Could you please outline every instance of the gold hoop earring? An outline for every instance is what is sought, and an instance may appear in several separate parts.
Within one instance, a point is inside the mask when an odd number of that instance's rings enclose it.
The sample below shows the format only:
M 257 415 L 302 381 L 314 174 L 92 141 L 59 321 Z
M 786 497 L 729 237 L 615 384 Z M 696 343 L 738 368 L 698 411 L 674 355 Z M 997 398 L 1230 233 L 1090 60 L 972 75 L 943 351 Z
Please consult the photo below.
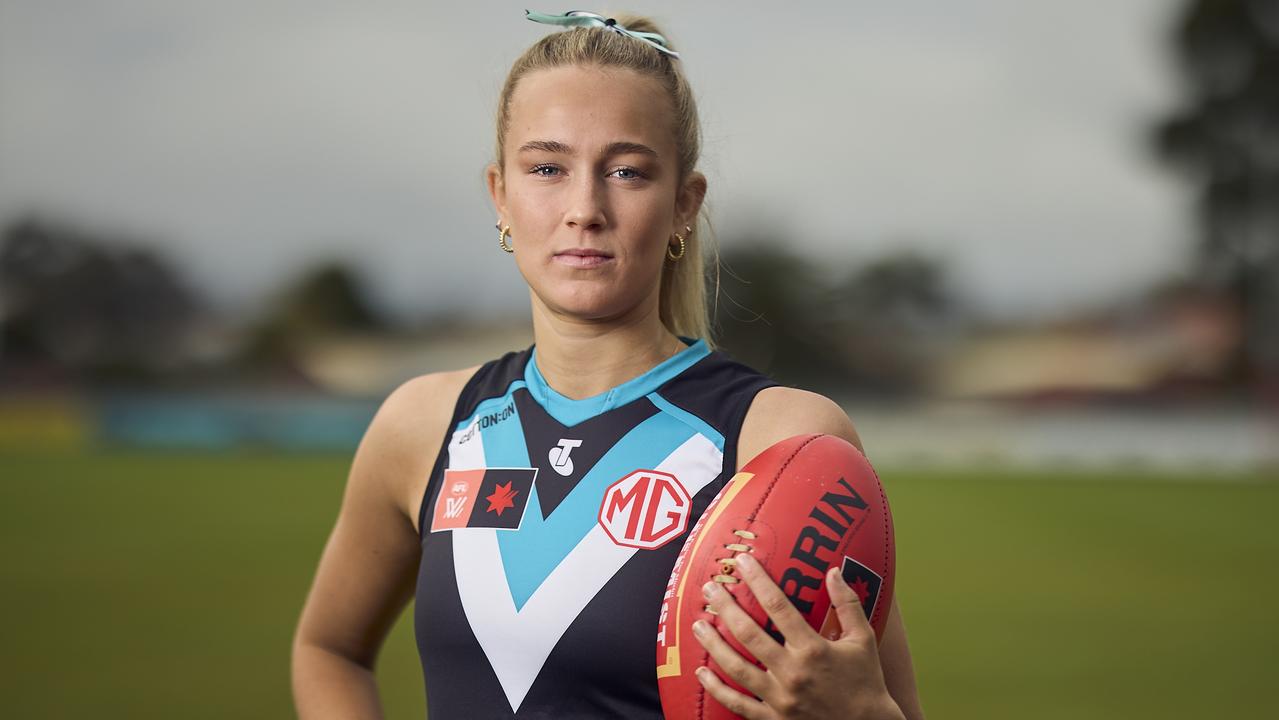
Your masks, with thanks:
M 672 252 L 670 244 L 667 245 L 666 252 L 667 258 L 674 262 L 677 261 L 683 257 L 686 251 L 686 241 L 684 236 L 678 233 L 673 233 L 673 235 L 679 242 L 679 250 L 678 254 Z
M 510 226 L 508 225 L 500 228 L 499 241 L 499 245 L 503 251 L 510 253 L 514 252 L 513 247 L 507 243 L 507 238 L 510 237 Z

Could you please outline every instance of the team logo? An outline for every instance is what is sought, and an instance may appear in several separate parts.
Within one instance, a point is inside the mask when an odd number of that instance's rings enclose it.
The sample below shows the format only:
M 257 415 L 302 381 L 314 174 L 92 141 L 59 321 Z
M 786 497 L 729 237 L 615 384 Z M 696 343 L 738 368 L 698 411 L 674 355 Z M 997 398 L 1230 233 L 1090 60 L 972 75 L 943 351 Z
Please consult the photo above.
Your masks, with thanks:
M 638 470 L 627 475 L 614 483 L 605 491 L 599 512 L 598 522 L 611 540 L 617 545 L 649 550 L 658 548 L 683 534 L 687 527 L 691 506 L 691 497 L 681 482 L 672 474 L 651 470 Z
M 574 467 L 570 454 L 573 449 L 582 445 L 583 440 L 565 439 L 560 439 L 557 446 L 550 448 L 548 458 L 552 467 L 559 475 L 567 477 L 572 474 Z
M 880 594 L 882 583 L 882 577 L 863 564 L 848 556 L 844 556 L 840 574 L 857 596 L 868 620 L 873 616 Z M 843 632 L 833 607 L 828 612 L 819 631 L 821 635 L 832 640 L 838 639 Z
M 882 577 L 863 564 L 850 557 L 844 556 L 841 572 L 843 578 L 857 595 L 862 605 L 865 614 L 868 620 L 872 617 L 879 598 L 882 581 Z
M 535 468 L 482 468 L 469 470 L 445 470 L 444 486 L 437 500 L 430 532 L 465 528 L 519 529 L 537 471 Z

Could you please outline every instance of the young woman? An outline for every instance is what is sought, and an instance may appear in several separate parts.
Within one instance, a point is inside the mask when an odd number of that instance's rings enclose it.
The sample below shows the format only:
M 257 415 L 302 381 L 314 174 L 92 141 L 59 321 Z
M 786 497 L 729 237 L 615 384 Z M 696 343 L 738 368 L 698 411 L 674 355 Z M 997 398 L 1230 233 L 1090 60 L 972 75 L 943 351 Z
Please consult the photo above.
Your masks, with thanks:
M 374 418 L 355 456 L 341 509 L 297 628 L 293 658 L 293 689 L 301 718 L 379 718 L 373 668 L 380 644 L 408 601 L 416 597 L 415 622 L 431 718 L 661 718 L 654 663 L 658 611 L 668 575 L 688 529 L 725 481 L 753 456 L 781 439 L 800 433 L 831 433 L 859 443 L 849 418 L 827 397 L 778 385 L 710 348 L 698 219 L 708 182 L 697 170 L 699 131 L 695 104 L 677 57 L 649 20 L 578 15 L 531 17 L 577 28 L 549 34 L 514 62 L 498 107 L 496 161 L 486 173 L 500 233 L 494 259 L 513 260 L 529 285 L 535 345 L 480 366 L 413 378 L 391 393 Z M 766 672 L 743 660 L 712 627 L 699 626 L 698 637 L 725 672 L 754 695 L 736 693 L 711 671 L 698 672 L 709 694 L 746 718 L 921 718 L 909 652 L 897 605 L 878 648 L 851 591 L 833 574 L 827 581 L 848 631 L 839 641 L 826 641 L 803 624 L 772 581 L 748 564 L 741 573 L 787 636 L 783 646 L 766 634 L 713 582 L 706 598 L 728 627 L 768 667 Z M 635 483 L 651 480 L 667 493 L 637 491 Z

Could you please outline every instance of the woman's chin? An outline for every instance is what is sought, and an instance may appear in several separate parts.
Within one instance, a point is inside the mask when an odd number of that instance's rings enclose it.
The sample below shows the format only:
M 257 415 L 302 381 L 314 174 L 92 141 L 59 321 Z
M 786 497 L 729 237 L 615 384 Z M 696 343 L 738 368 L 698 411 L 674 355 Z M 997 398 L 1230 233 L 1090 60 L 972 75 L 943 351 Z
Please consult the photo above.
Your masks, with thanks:
M 611 293 L 579 293 L 574 295 L 550 298 L 550 302 L 545 303 L 555 314 L 585 322 L 605 322 L 625 316 L 634 309 L 624 300 Z

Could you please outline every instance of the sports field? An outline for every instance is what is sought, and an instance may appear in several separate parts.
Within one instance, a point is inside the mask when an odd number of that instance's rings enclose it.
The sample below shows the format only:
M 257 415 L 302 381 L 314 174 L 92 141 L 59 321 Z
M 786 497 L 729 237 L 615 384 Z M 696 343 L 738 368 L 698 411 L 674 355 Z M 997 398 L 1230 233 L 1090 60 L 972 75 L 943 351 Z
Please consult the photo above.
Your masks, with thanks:
M 884 472 L 898 525 L 900 589 L 925 706 L 931 718 L 1175 718 L 1272 716 L 1279 708 L 1279 620 L 1275 620 L 1279 586 L 1279 482 L 1266 476 L 1135 476 Z M 282 718 L 292 715 L 287 665 L 292 630 L 323 542 L 334 518 L 349 457 L 266 454 L 0 454 L 0 592 L 4 621 L 0 636 L 0 690 L 5 718 Z M 388 718 L 422 718 L 421 680 L 407 614 L 390 639 L 378 669 Z

